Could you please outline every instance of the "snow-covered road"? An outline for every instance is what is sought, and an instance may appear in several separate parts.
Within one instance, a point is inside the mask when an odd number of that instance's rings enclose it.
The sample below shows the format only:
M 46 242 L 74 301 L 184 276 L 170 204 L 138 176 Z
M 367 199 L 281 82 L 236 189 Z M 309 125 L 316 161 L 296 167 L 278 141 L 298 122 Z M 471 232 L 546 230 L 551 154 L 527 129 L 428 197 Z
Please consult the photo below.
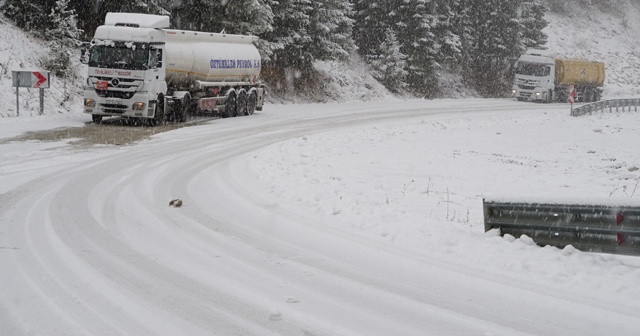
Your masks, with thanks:
M 541 105 L 502 100 L 465 100 L 268 106 L 265 111 L 250 117 L 215 120 L 202 125 L 179 129 L 131 146 L 82 148 L 62 142 L 11 142 L 0 147 L 0 335 L 546 335 L 640 335 L 640 260 L 629 257 L 583 253 L 570 248 L 537 247 L 529 240 L 483 233 L 481 199 L 487 195 L 583 198 L 639 202 L 640 155 L 637 151 L 638 113 L 571 118 L 566 105 Z M 169 200 L 181 198 L 183 207 L 169 207 Z

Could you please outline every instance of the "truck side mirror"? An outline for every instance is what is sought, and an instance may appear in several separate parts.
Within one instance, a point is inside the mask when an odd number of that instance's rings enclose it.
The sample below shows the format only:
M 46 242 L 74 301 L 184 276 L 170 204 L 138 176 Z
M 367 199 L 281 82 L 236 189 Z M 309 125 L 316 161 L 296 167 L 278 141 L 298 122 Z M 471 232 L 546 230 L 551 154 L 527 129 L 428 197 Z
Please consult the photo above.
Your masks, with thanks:
M 83 64 L 88 64 L 89 62 L 89 52 L 90 51 L 81 49 L 80 63 L 81 62 Z
M 80 52 L 80 62 L 83 64 L 88 64 L 89 62 L 90 56 L 90 52 L 89 47 L 90 49 L 90 44 L 86 42 L 82 42 Z

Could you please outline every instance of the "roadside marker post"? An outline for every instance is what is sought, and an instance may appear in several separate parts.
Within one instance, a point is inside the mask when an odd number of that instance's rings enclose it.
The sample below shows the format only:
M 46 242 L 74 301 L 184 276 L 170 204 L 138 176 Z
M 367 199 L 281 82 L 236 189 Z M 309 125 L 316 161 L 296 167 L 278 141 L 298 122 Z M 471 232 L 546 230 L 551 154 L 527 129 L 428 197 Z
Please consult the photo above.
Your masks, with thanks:
M 49 71 L 33 70 L 35 71 L 12 71 L 13 86 L 16 87 L 16 112 L 19 117 L 19 87 L 34 88 L 39 88 L 40 108 L 39 114 L 42 115 L 44 112 L 44 89 L 50 87 L 50 75 Z
M 570 85 L 569 88 L 569 95 L 568 100 L 570 104 L 571 114 L 573 113 L 573 104 L 575 100 L 575 92 L 574 85 Z

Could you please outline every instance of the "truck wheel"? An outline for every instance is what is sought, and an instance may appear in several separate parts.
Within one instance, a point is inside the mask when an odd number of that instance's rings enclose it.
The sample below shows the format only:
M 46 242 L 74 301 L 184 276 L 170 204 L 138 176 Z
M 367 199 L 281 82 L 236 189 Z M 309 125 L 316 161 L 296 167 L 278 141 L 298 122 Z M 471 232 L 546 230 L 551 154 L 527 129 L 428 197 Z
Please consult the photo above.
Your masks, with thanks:
M 249 96 L 247 103 L 247 115 L 253 115 L 255 111 L 257 103 L 257 96 L 255 92 L 251 92 L 251 93 Z
M 101 124 L 102 122 L 102 115 L 97 115 L 93 114 L 92 117 L 92 121 L 96 124 Z
M 187 120 L 187 116 L 189 113 L 190 108 L 191 100 L 189 95 L 185 95 L 181 101 L 180 102 L 176 117 L 175 115 L 175 118 L 177 122 L 184 122 Z
M 246 115 L 247 107 L 247 94 L 245 90 L 241 90 L 238 96 L 237 103 L 237 111 L 236 115 L 238 116 L 242 116 Z
M 231 92 L 225 101 L 225 106 L 224 111 L 222 114 L 222 118 L 233 117 L 235 117 L 237 112 L 237 98 L 235 92 Z
M 594 100 L 594 99 L 592 91 L 588 90 L 584 92 L 584 102 L 593 102 Z

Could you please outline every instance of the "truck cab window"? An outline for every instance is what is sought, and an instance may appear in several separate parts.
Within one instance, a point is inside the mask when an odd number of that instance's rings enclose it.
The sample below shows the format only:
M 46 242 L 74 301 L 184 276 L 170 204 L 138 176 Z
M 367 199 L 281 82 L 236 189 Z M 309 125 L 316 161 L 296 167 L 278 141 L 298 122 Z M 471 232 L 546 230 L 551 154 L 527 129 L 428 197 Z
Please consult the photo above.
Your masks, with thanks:
M 151 49 L 149 55 L 149 64 L 151 68 L 158 68 L 158 50 L 154 49 Z
M 89 64 L 90 67 L 110 68 L 120 69 L 139 70 L 145 70 L 149 68 L 149 49 L 142 44 L 135 45 L 128 43 L 117 43 L 119 44 L 109 45 L 104 44 L 100 45 L 94 45 L 91 49 Z
M 161 68 L 162 66 L 163 57 L 162 56 L 162 49 L 156 49 L 156 60 L 155 65 L 157 68 Z
M 516 69 L 516 74 L 541 77 L 550 75 L 550 70 L 551 70 L 550 66 L 544 64 L 524 62 L 518 62 Z

